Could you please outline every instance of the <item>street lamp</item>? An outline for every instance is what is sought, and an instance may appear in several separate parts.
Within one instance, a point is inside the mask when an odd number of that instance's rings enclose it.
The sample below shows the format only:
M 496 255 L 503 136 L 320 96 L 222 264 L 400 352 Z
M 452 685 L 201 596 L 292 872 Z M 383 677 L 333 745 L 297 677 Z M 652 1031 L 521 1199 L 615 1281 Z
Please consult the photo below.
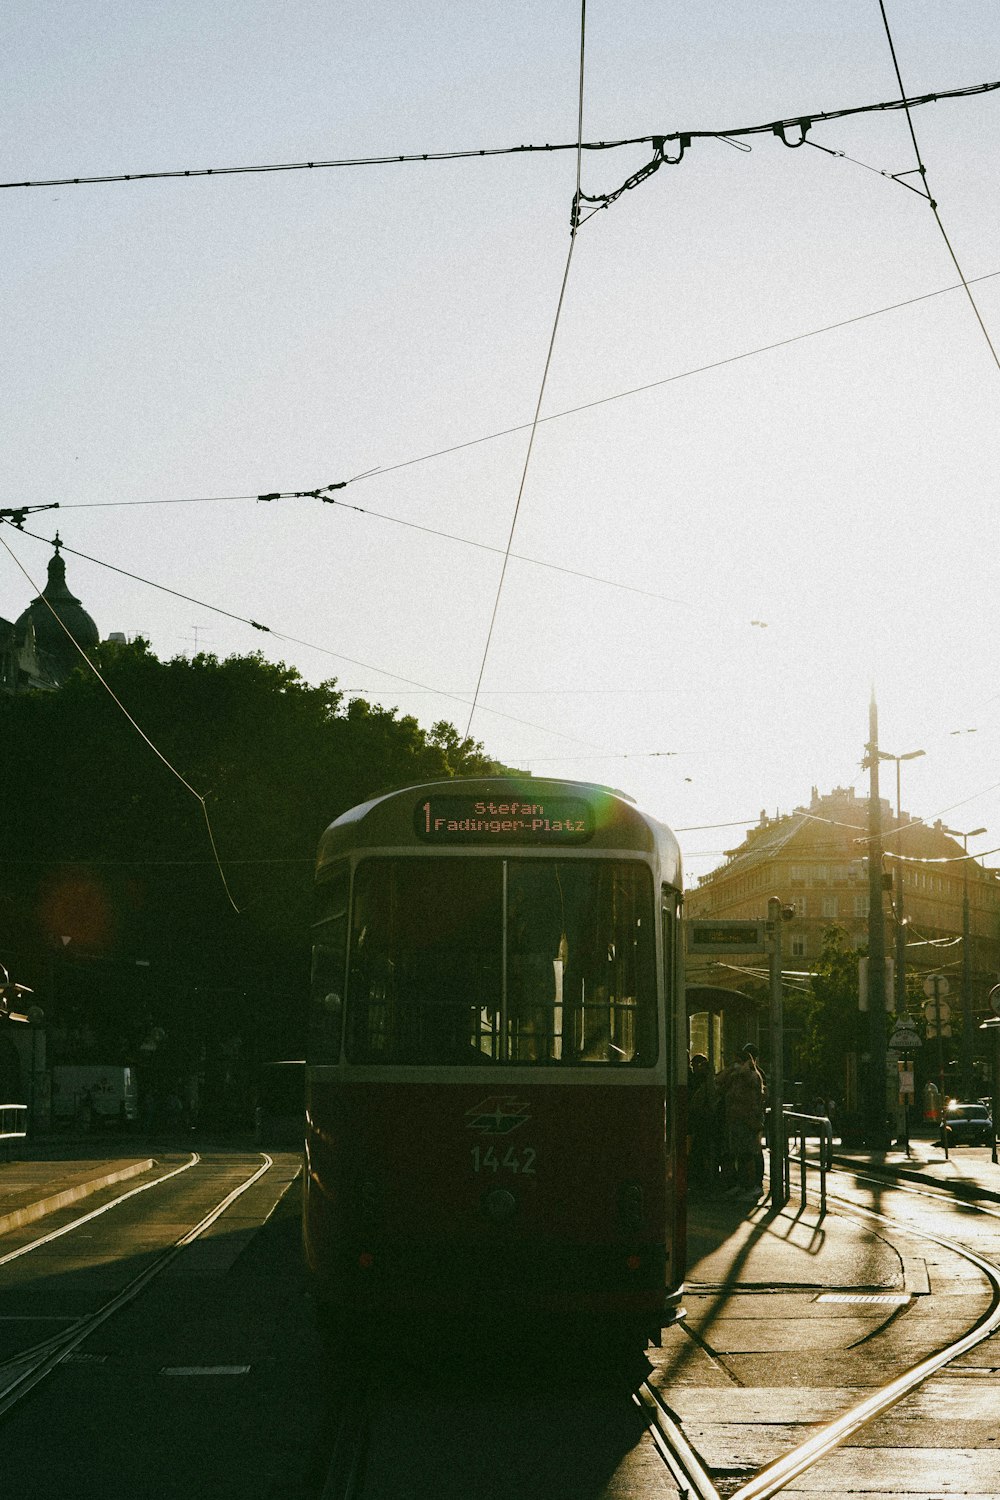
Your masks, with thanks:
M 998 1159 L 997 1150 L 997 1133 L 1000 1116 L 1000 1012 L 980 1024 L 979 1030 L 992 1032 L 994 1040 L 994 1052 L 992 1073 L 991 1118 L 993 1123 L 992 1140 L 992 1160 L 995 1165 Z M 1000 986 L 994 986 L 989 995 L 991 1006 L 996 1010 L 1000 1004 L 997 997 L 1000 992 Z
M 868 998 L 868 1053 L 867 1120 L 866 1137 L 869 1145 L 880 1150 L 888 1147 L 886 1096 L 887 1039 L 885 1032 L 886 1001 L 885 990 L 885 934 L 883 900 L 883 852 L 879 779 L 880 754 L 879 750 L 877 705 L 873 686 L 869 707 L 869 735 L 863 766 L 869 770 L 868 847 L 869 905 L 868 930 L 869 977 Z
M 948 828 L 941 828 L 944 833 L 962 839 L 965 856 L 963 863 L 963 903 L 962 910 L 963 932 L 962 961 L 962 1013 L 963 1019 L 961 1057 L 962 1089 L 964 1097 L 970 1098 L 973 1091 L 973 1020 L 971 987 L 970 912 L 968 886 L 968 839 L 986 832 L 985 826 L 973 830 L 964 832 Z
M 905 981 L 905 924 L 903 914 L 903 873 L 901 865 L 896 873 L 898 877 L 895 884 L 896 954 L 896 1016 L 904 1016 L 907 1012 Z M 878 750 L 880 760 L 891 760 L 896 762 L 896 809 L 897 825 L 901 825 L 901 790 L 900 767 L 902 761 L 922 757 L 926 751 L 919 749 L 898 755 Z

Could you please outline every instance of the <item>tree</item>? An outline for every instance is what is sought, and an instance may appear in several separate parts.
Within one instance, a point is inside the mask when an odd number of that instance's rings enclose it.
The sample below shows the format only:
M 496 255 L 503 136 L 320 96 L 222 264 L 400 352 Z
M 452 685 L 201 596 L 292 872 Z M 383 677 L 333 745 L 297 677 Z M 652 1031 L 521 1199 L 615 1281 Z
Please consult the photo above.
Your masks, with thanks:
M 49 1018 L 70 1049 L 85 1034 L 108 1061 L 136 1054 L 168 1071 L 238 1037 L 248 1059 L 296 1054 L 307 982 L 312 873 L 318 838 L 334 817 L 361 800 L 409 783 L 500 770 L 480 745 L 442 720 L 426 732 L 415 719 L 355 698 L 347 704 L 334 681 L 308 685 L 294 668 L 251 654 L 221 660 L 207 653 L 161 661 L 142 642 L 102 644 L 95 657 L 107 687 L 82 666 L 59 691 L 0 699 L 5 859 L 0 872 L 0 956 L 45 998 Z
M 808 993 L 801 998 L 801 1010 L 803 1030 L 802 1057 L 804 1070 L 812 1092 L 842 1095 L 846 1088 L 850 1055 L 860 1052 L 862 1044 L 858 991 L 858 961 L 861 951 L 851 947 L 846 931 L 838 926 L 832 926 L 823 933 L 820 956 L 812 968 Z

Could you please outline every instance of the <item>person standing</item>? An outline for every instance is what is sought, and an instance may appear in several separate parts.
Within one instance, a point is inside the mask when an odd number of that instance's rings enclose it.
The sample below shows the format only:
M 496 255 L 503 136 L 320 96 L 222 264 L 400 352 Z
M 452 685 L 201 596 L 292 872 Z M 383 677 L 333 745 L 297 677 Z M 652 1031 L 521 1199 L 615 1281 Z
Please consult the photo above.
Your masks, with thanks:
M 736 1195 L 756 1198 L 761 1191 L 763 1180 L 763 1157 L 761 1142 L 764 1120 L 765 1083 L 756 1061 L 756 1049 L 748 1044 L 743 1050 L 738 1061 L 717 1079 L 724 1095 L 728 1153 L 732 1161 L 735 1179 L 733 1191 Z

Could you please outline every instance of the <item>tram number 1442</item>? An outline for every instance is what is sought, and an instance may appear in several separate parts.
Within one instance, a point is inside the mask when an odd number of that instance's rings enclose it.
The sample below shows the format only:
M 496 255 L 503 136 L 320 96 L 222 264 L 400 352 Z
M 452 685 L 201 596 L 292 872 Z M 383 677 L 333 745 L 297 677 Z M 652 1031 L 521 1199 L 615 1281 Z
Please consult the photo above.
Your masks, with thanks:
M 492 1145 L 482 1147 L 477 1145 L 471 1148 L 471 1154 L 474 1174 L 479 1174 L 484 1172 L 497 1173 L 504 1171 L 526 1175 L 535 1175 L 536 1150 L 527 1145 L 520 1148 L 508 1147 L 502 1157 L 498 1157 Z

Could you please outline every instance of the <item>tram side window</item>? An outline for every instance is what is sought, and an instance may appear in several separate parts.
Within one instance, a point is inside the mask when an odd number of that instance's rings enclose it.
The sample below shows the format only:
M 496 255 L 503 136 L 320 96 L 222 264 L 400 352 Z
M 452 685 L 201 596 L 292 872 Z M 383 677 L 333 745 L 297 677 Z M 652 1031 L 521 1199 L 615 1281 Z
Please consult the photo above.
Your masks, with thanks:
M 507 992 L 508 1057 L 510 1062 L 615 1065 L 634 1063 L 651 1066 L 657 1058 L 657 1020 L 652 888 L 648 870 L 643 865 L 608 861 L 511 862 L 508 881 Z
M 311 1063 L 329 1063 L 339 1061 L 343 1020 L 343 995 L 347 950 L 349 877 L 346 867 L 320 886 L 318 894 L 319 909 L 313 931 L 312 964 L 307 1055 Z
M 450 1065 L 490 1061 L 496 1054 L 501 981 L 502 879 L 500 861 L 371 859 L 359 866 L 355 877 L 347 1019 L 347 1056 L 354 1063 Z

